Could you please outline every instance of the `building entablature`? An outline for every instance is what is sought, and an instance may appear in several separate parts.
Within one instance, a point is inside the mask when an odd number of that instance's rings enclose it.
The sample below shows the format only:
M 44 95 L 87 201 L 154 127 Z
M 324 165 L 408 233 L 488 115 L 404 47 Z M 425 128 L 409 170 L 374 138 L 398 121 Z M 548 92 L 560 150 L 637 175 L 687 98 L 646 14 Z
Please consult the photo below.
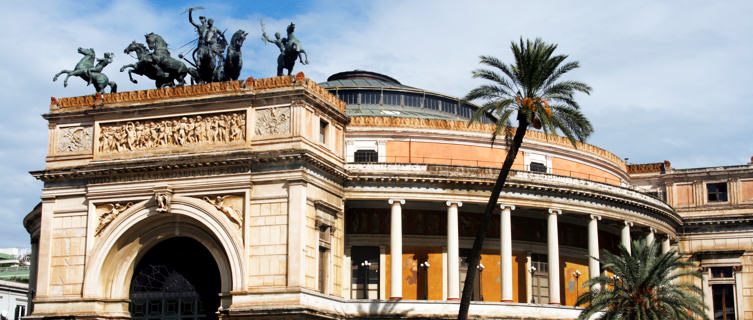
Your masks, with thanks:
M 659 228 L 665 233 L 675 234 L 677 229 L 682 223 L 682 219 L 664 202 L 629 188 L 581 179 L 550 174 L 521 171 L 511 171 L 499 201 L 529 207 L 561 207 L 569 212 L 602 215 L 618 220 L 629 220 L 648 227 Z M 428 164 L 386 164 L 381 163 L 365 164 L 348 163 L 346 167 L 349 173 L 345 187 L 347 200 L 356 199 L 375 199 L 395 197 L 425 201 L 429 201 L 442 197 L 470 203 L 485 203 L 488 199 L 488 191 L 494 183 L 499 169 L 475 167 Z
M 344 104 L 328 92 L 300 74 L 294 83 L 291 77 L 285 77 L 218 83 L 172 88 L 107 94 L 103 96 L 54 99 L 50 114 L 43 115 L 49 122 L 49 136 L 47 169 L 70 168 L 80 171 L 87 166 L 100 167 L 107 162 L 128 159 L 169 159 L 181 155 L 213 157 L 219 153 L 278 151 L 289 149 L 309 149 L 338 166 L 342 166 L 343 131 L 349 120 L 344 111 Z

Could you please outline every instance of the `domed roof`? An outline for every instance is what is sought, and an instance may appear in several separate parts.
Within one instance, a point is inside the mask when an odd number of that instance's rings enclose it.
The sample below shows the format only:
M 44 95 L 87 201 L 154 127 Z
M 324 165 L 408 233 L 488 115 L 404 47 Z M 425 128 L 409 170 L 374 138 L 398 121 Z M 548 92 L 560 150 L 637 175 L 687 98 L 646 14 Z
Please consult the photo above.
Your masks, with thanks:
M 347 71 L 334 74 L 329 77 L 326 82 L 320 83 L 320 86 L 327 88 L 340 87 L 386 87 L 409 88 L 413 88 L 401 84 L 401 83 L 392 77 L 374 72 L 356 69 L 352 71 Z
M 376 116 L 422 118 L 449 120 L 468 120 L 479 107 L 478 105 L 464 101 L 459 98 L 404 85 L 397 80 L 389 76 L 374 72 L 362 70 L 353 70 L 334 74 L 320 85 L 347 103 L 346 112 L 347 116 Z M 492 123 L 496 120 L 493 115 L 489 114 L 482 118 L 480 122 Z

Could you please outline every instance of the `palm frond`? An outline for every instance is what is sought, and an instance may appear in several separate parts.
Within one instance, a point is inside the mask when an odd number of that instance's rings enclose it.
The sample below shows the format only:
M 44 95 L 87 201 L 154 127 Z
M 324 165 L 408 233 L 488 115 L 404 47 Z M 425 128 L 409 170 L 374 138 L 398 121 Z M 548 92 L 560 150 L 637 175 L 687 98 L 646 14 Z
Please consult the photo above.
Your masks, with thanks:
M 686 270 L 692 263 L 682 260 L 676 252 L 661 253 L 658 243 L 647 244 L 645 240 L 632 242 L 632 255 L 620 244 L 618 254 L 602 251 L 600 260 L 603 268 L 615 276 L 600 275 L 587 281 L 584 285 L 591 289 L 579 296 L 576 303 L 585 306 L 578 319 L 588 319 L 602 311 L 600 319 L 694 319 L 698 317 L 706 320 L 705 306 L 700 299 L 701 290 L 692 283 L 676 281 L 678 274 L 700 278 L 700 274 L 692 270 Z M 601 285 L 599 290 L 594 289 L 596 284 Z

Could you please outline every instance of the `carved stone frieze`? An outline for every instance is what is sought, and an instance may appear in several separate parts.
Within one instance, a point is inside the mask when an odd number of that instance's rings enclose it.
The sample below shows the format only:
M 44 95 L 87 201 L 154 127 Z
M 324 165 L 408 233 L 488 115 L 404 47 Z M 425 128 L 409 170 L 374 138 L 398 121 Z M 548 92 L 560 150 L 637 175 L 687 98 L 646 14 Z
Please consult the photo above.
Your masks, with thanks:
M 241 214 L 243 205 L 243 198 L 239 196 L 229 195 L 222 196 L 218 195 L 216 196 L 204 196 L 202 199 L 215 207 L 219 211 L 223 213 L 229 220 L 238 226 L 242 225 L 241 224 L 242 216 Z
M 277 108 L 272 108 L 257 110 L 256 112 L 255 135 L 272 135 L 288 133 L 290 130 L 290 108 L 286 107 L 279 107 Z
M 164 148 L 194 145 L 207 143 L 212 144 L 223 144 L 241 142 L 245 141 L 246 112 L 232 112 L 234 113 L 209 114 L 159 119 L 140 120 L 101 125 L 98 148 L 100 153 L 117 153 Z
M 65 152 L 74 152 L 92 150 L 92 139 L 93 127 L 89 126 L 84 127 L 70 127 L 60 128 L 58 131 L 58 152 L 64 153 Z
M 98 225 L 95 230 L 95 235 L 99 235 L 118 215 L 132 206 L 133 204 L 134 203 L 130 202 L 125 203 L 118 203 L 106 204 L 95 207 L 99 217 L 99 221 Z

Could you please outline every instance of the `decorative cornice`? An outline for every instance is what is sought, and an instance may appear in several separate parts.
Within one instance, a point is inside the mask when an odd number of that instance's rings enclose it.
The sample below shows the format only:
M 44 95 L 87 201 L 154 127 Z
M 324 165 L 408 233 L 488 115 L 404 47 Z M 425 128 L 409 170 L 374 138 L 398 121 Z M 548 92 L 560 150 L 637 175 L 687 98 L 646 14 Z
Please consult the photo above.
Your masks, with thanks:
M 135 160 L 105 161 L 85 166 L 59 169 L 42 170 L 30 172 L 35 178 L 47 182 L 81 179 L 88 180 L 88 183 L 103 183 L 152 180 L 233 173 L 249 173 L 252 167 L 260 164 L 303 161 L 331 175 L 336 179 L 346 179 L 346 174 L 340 166 L 322 158 L 314 152 L 306 150 L 282 150 L 280 151 L 254 152 L 248 151 L 230 152 L 218 154 L 190 155 L 176 157 Z
M 186 86 L 157 89 L 140 90 L 106 94 L 94 96 L 90 95 L 86 96 L 69 97 L 54 99 L 50 107 L 52 113 L 59 112 L 65 112 L 69 109 L 88 107 L 98 107 L 110 104 L 130 103 L 177 98 L 184 98 L 212 94 L 239 92 L 242 90 L 242 81 L 229 81 L 227 82 L 218 82 Z
M 665 163 L 647 163 L 643 164 L 633 164 L 627 165 L 627 172 L 630 174 L 655 173 L 664 173 L 666 169 L 665 168 Z
M 682 218 L 678 215 L 666 204 L 627 188 L 587 181 L 591 187 L 584 187 L 576 188 L 571 185 L 562 185 L 554 184 L 549 181 L 539 181 L 524 177 L 518 177 L 513 169 L 505 187 L 507 191 L 518 193 L 544 194 L 565 198 L 580 199 L 584 201 L 606 203 L 611 205 L 625 208 L 662 221 L 676 228 L 682 226 Z M 387 174 L 372 171 L 364 172 L 349 171 L 346 188 L 363 185 L 384 185 L 395 186 L 399 184 L 413 185 L 418 184 L 429 186 L 441 186 L 447 188 L 459 188 L 490 189 L 494 183 L 497 171 L 480 168 L 475 172 L 463 172 L 459 175 L 449 175 L 440 169 L 451 169 L 455 166 L 427 165 L 425 169 L 412 172 L 401 172 L 397 175 L 394 170 Z
M 351 118 L 350 126 L 377 127 L 392 127 L 415 128 L 477 132 L 493 134 L 496 125 L 476 122 L 470 124 L 466 121 L 418 118 L 388 117 L 377 117 L 357 116 Z M 524 139 L 547 143 L 588 153 L 608 161 L 624 171 L 628 170 L 623 160 L 610 152 L 587 143 L 577 142 L 575 147 L 567 138 L 560 136 L 551 134 L 547 134 L 541 131 L 527 130 Z M 513 133 L 517 129 L 513 127 Z
M 113 93 L 59 98 L 51 97 L 50 112 L 57 113 L 107 107 L 115 105 L 129 106 L 134 103 L 173 99 L 189 98 L 217 94 L 229 94 L 272 89 L 301 87 L 307 89 L 323 101 L 334 106 L 344 114 L 346 103 L 342 101 L 310 79 L 306 79 L 304 74 L 300 72 L 294 78 L 290 76 L 284 76 L 256 79 L 249 77 L 244 81 L 238 80 L 234 81 L 220 82 L 156 89 L 141 90 Z

